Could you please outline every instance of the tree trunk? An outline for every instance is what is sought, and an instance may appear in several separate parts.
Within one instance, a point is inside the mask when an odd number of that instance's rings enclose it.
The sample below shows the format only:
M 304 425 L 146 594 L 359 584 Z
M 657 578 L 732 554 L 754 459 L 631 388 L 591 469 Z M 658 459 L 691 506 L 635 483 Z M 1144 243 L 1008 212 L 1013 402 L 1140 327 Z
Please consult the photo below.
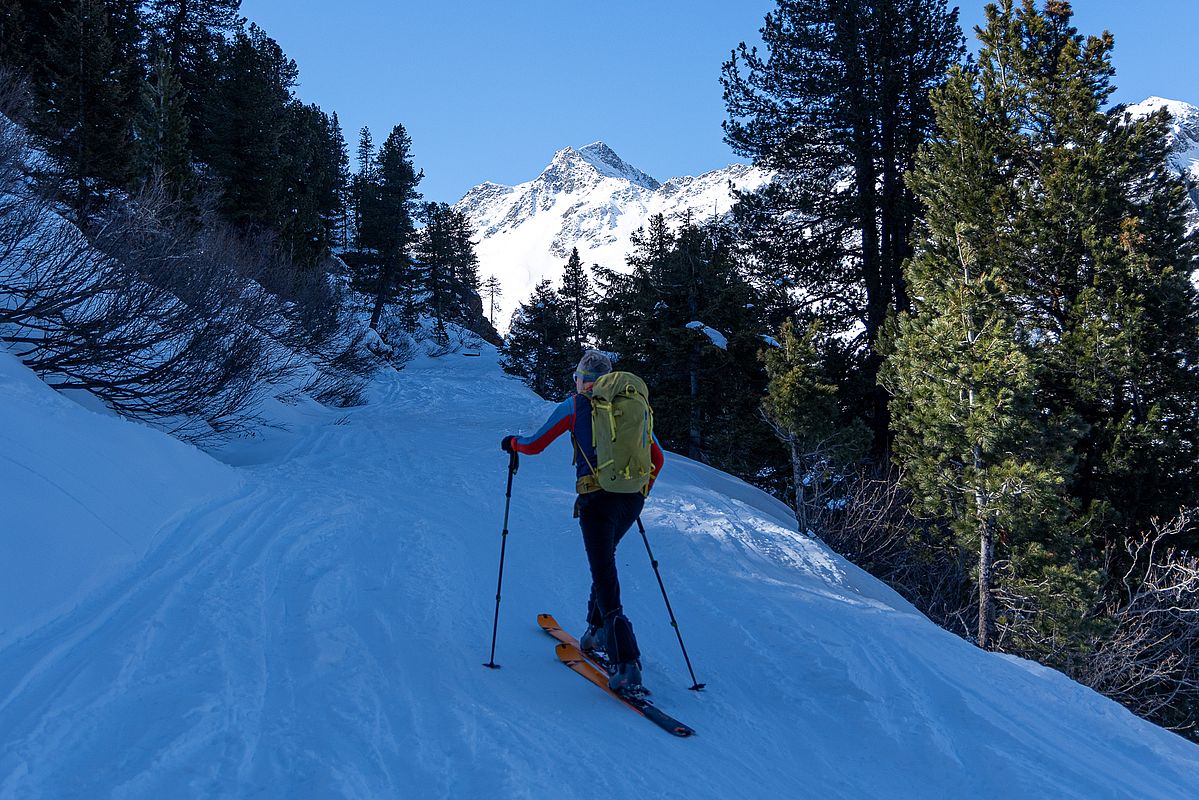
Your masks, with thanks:
M 809 532 L 810 524 L 802 458 L 796 441 L 793 436 L 789 442 L 793 472 L 793 479 L 795 487 L 795 508 L 799 531 L 805 534 Z
M 384 277 L 381 273 L 380 278 L 380 284 L 377 290 L 369 327 L 374 330 L 378 331 L 378 326 L 385 303 Z
M 993 644 L 994 608 L 992 591 L 993 569 L 993 534 L 991 521 L 984 519 L 980 525 L 979 574 L 978 585 L 979 603 L 978 642 L 981 649 L 990 650 Z
M 693 343 L 689 360 L 690 394 L 690 409 L 689 446 L 688 457 L 702 462 L 699 397 L 699 345 Z
M 993 620 L 993 597 L 992 593 L 993 571 L 993 524 L 990 518 L 989 498 L 985 490 L 977 487 L 974 492 L 979 524 L 978 605 L 979 603 L 978 644 L 982 649 L 989 650 L 992 646 Z M 983 461 L 980 447 L 975 445 L 972 452 L 975 469 L 982 473 Z M 973 392 L 970 399 L 973 403 Z

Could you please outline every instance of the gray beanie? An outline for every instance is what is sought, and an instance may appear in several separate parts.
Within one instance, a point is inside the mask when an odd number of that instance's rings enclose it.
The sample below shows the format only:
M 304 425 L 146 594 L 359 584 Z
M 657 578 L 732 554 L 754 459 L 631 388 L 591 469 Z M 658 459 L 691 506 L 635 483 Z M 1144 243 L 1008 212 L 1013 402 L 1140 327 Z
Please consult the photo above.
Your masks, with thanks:
M 610 373 L 612 369 L 612 363 L 608 356 L 598 350 L 586 350 L 581 358 L 575 372 L 585 383 L 595 382 L 600 376 Z

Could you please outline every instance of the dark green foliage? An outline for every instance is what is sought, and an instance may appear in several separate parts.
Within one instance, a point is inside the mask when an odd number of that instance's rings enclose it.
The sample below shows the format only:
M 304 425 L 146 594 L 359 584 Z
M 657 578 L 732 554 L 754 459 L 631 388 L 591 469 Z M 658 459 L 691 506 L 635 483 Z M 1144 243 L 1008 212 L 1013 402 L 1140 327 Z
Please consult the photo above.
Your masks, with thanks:
M 761 316 L 763 303 L 741 273 L 727 232 L 717 226 L 702 229 L 685 219 L 676 233 L 660 215 L 651 219 L 649 227 L 635 235 L 627 276 L 600 268 L 596 270 L 603 298 L 597 303 L 594 333 L 600 348 L 618 354 L 617 368 L 634 372 L 649 384 L 655 415 L 655 430 L 663 446 L 731 472 L 766 487 L 781 488 L 779 465 L 784 462 L 777 443 L 757 408 L 767 380 L 759 358 L 766 326 Z M 727 338 L 727 348 L 722 348 L 690 323 L 702 323 Z
M 140 69 L 128 27 L 137 23 L 122 14 L 130 12 L 125 3 L 113 3 L 113 8 L 123 15 L 112 15 L 105 0 L 74 0 L 63 5 L 43 41 L 39 70 L 33 83 L 39 100 L 34 117 L 34 129 L 41 143 L 54 160 L 54 181 L 60 186 L 78 221 L 85 221 L 107 189 L 128 185 L 133 174 L 132 121 L 134 101 L 131 91 Z
M 572 248 L 571 254 L 564 268 L 559 293 L 569 310 L 571 333 L 571 339 L 580 353 L 589 346 L 591 339 L 592 318 L 596 297 L 586 270 L 579 255 L 577 248 Z
M 917 149 L 933 128 L 928 92 L 964 53 L 955 9 L 949 9 L 944 0 L 779 0 L 776 10 L 767 16 L 762 32 L 768 56 L 741 44 L 723 68 L 724 96 L 729 117 L 723 128 L 734 150 L 779 174 L 761 193 L 743 198 L 737 211 L 741 229 L 767 273 L 791 283 L 808 313 L 822 318 L 832 334 L 860 331 L 855 353 L 860 412 L 873 428 L 876 451 L 883 452 L 887 439 L 886 396 L 873 385 L 881 359 L 874 350 L 888 313 L 908 307 L 908 293 L 900 270 L 919 206 L 902 181 Z
M 350 246 L 353 227 L 352 209 L 353 205 L 353 196 L 352 187 L 353 175 L 350 169 L 349 152 L 337 113 L 333 112 L 329 127 L 331 150 L 335 153 L 334 166 L 337 176 L 337 207 L 334 213 L 335 244 L 344 249 Z
M 153 63 L 148 77 L 140 91 L 140 107 L 134 119 L 134 129 L 136 141 L 136 166 L 138 175 L 160 181 L 173 192 L 183 195 L 188 194 L 194 181 L 194 175 L 188 138 L 189 127 L 186 115 L 185 94 L 181 83 L 174 74 L 164 52 L 159 51 Z
M 488 301 L 488 319 L 491 325 L 494 327 L 495 302 L 502 296 L 502 288 L 498 278 L 494 275 L 490 275 L 487 280 L 483 282 L 481 289 L 483 296 Z
M 27 26 L 21 0 L 0 0 L 0 65 L 9 69 L 18 68 L 26 63 L 25 44 Z
M 444 324 L 447 320 L 473 328 L 482 317 L 482 307 L 477 269 L 478 261 L 472 240 L 473 230 L 465 212 L 458 211 L 443 203 L 430 202 L 421 205 L 419 217 L 424 226 L 417 235 L 412 256 L 419 271 L 418 279 L 427 297 L 422 309 L 434 319 L 438 336 L 444 338 L 446 334 Z
M 189 138 L 200 161 L 207 162 L 210 157 L 209 145 L 219 146 L 224 134 L 216 121 L 207 116 L 216 107 L 219 69 L 223 56 L 226 38 L 242 32 L 243 21 L 238 14 L 241 0 L 150 0 L 144 5 L 150 53 L 163 52 L 172 73 L 180 81 L 185 93 L 186 114 L 190 125 Z
M 221 184 L 221 210 L 226 218 L 238 225 L 279 228 L 288 209 L 284 190 L 288 183 L 290 154 L 286 151 L 285 140 L 290 120 L 291 91 L 298 74 L 296 66 L 261 28 L 251 24 L 247 30 L 239 31 L 220 48 L 220 76 L 215 89 L 211 91 L 212 103 L 208 111 L 213 131 L 220 131 L 220 139 L 206 142 L 207 163 Z
M 519 377 L 535 392 L 543 398 L 557 400 L 567 395 L 574 387 L 572 374 L 581 354 L 570 337 L 569 310 L 552 286 L 550 280 L 544 280 L 537 285 L 528 301 L 521 304 L 513 315 L 510 329 L 501 348 L 501 366 L 508 372 Z
M 844 482 L 868 446 L 869 432 L 859 420 L 847 419 L 835 378 L 827 373 L 826 365 L 837 360 L 829 354 L 841 345 L 836 338 L 827 336 L 819 323 L 812 323 L 806 331 L 797 332 L 792 321 L 787 319 L 780 329 L 777 346 L 765 351 L 766 372 L 769 379 L 762 405 L 766 419 L 789 452 L 792 470 L 791 477 L 795 508 L 801 532 L 812 531 L 830 508 L 843 501 Z
M 281 243 L 302 262 L 312 264 L 333 245 L 342 192 L 344 141 L 333 120 L 315 105 L 304 105 L 294 98 L 292 90 L 298 75 L 297 66 L 263 30 L 252 24 L 220 47 L 220 70 L 209 117 L 220 138 L 207 141 L 208 166 L 220 189 L 220 210 L 225 218 L 246 229 L 268 229 L 279 233 Z
M 1183 188 L 1168 174 L 1163 116 L 1134 122 L 1100 109 L 1109 94 L 1111 35 L 1084 39 L 1071 26 L 1069 5 L 1051 1 L 1043 11 L 1009 1 L 988 8 L 977 69 L 956 69 L 934 99 L 941 134 L 926 147 L 909 182 L 929 211 L 906 275 L 913 289 L 914 314 L 900 321 L 890 367 L 898 455 L 922 509 L 950 519 L 963 543 L 980 550 L 980 606 L 998 595 L 999 644 L 1064 665 L 1102 630 L 1093 621 L 1105 569 L 1116 565 L 1128 539 L 1197 499 L 1199 430 L 1199 306 L 1188 278 L 1195 260 L 1194 243 L 1185 236 Z M 987 548 L 996 547 L 993 579 Z M 990 644 L 984 617 L 979 638 Z
M 375 299 L 370 326 L 376 328 L 385 305 L 398 299 L 403 303 L 402 316 L 406 327 L 415 327 L 418 310 L 419 277 L 412 264 L 411 251 L 415 229 L 416 206 L 421 196 L 415 189 L 424 175 L 414 168 L 411 150 L 411 139 L 402 125 L 396 125 L 380 148 L 373 162 L 371 171 L 361 184 L 361 226 L 360 237 L 363 248 L 373 251 L 373 259 L 369 260 L 366 281 Z
M 365 247 L 363 240 L 363 218 L 364 210 L 368 204 L 374 182 L 374 161 L 375 153 L 372 133 L 365 125 L 359 132 L 359 139 L 356 149 L 356 161 L 358 169 L 351 182 L 350 189 L 352 208 L 354 250 L 362 251 Z
M 327 115 L 317 105 L 303 105 L 293 102 L 288 107 L 288 121 L 284 131 L 282 143 L 285 158 L 282 163 L 284 204 L 283 217 L 277 226 L 283 241 L 291 247 L 298 259 L 306 263 L 314 263 L 335 244 L 342 205 L 343 170 L 345 155 L 344 140 L 334 119 Z

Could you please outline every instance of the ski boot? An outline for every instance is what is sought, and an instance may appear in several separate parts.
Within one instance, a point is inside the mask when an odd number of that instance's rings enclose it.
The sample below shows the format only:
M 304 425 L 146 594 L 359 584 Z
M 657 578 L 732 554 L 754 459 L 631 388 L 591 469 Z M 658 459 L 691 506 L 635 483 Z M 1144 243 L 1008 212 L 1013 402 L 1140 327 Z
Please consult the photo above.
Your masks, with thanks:
M 642 683 L 640 665 L 638 661 L 631 661 L 614 665 L 608 684 L 609 688 L 616 693 L 628 697 L 641 698 L 646 697 L 649 693 Z
M 607 651 L 607 641 L 604 626 L 589 625 L 586 631 L 580 639 L 580 649 L 585 653 L 603 656 Z

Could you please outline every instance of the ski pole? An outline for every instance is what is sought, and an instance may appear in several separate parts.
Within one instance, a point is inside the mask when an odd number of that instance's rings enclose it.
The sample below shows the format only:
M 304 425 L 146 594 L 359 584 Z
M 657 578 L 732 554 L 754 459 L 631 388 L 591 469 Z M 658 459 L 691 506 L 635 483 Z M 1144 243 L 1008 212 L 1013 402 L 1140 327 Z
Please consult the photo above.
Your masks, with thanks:
M 508 527 L 510 505 L 513 477 L 516 473 L 518 468 L 518 456 L 514 449 L 510 454 L 503 528 L 501 539 L 501 550 L 497 588 L 495 615 L 493 623 L 493 633 L 491 645 L 491 652 L 489 660 L 484 666 L 496 670 L 501 666 L 494 662 L 494 657 L 498 627 L 498 621 L 506 546 L 506 539 L 509 532 Z
M 679 627 L 670 603 L 660 574 L 658 562 L 654 557 L 649 543 L 645 527 L 638 515 L 637 523 L 665 602 L 670 618 L 670 624 L 674 629 L 693 683 L 688 689 L 696 691 L 702 690 L 707 684 L 698 683 L 683 641 Z

